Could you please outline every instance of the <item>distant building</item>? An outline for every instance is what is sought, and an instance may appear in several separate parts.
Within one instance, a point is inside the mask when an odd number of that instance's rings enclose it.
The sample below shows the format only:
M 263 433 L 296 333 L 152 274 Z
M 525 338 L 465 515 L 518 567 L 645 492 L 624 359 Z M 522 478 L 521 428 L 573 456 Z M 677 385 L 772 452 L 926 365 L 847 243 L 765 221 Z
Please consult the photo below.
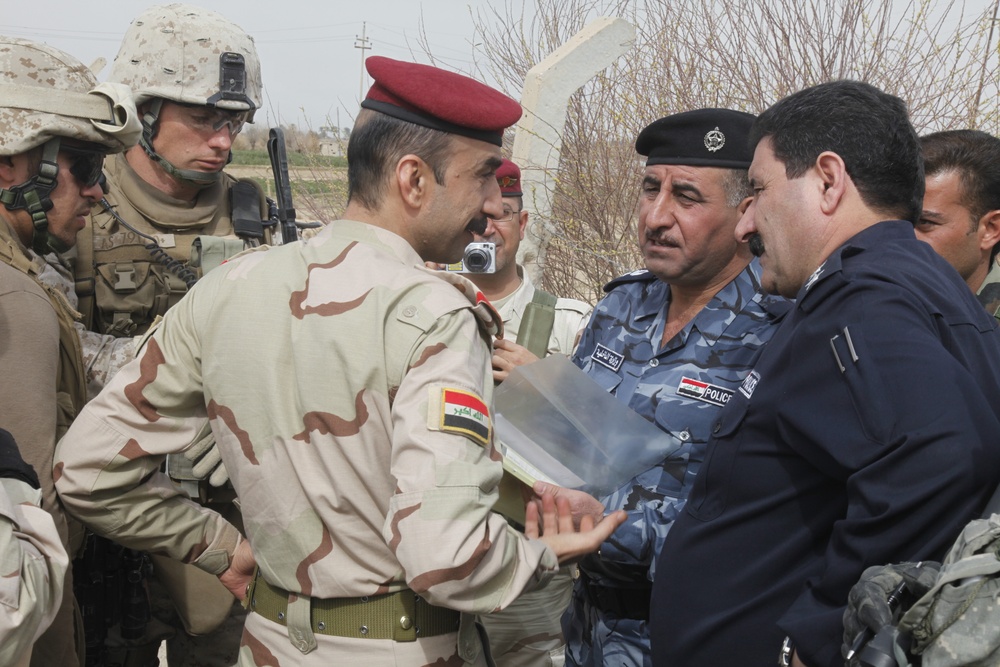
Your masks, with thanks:
M 321 140 L 319 143 L 319 154 L 323 156 L 327 156 L 344 157 L 344 149 L 343 142 L 334 140 Z

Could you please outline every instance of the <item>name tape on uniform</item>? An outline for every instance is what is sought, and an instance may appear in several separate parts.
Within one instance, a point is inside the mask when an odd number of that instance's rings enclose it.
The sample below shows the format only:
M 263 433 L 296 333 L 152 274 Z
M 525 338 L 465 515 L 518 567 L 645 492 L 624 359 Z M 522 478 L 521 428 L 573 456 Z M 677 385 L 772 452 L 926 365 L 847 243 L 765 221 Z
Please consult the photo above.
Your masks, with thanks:
M 591 357 L 593 361 L 606 367 L 616 372 L 619 370 L 624 360 L 624 355 L 618 353 L 600 344 L 598 344 Z

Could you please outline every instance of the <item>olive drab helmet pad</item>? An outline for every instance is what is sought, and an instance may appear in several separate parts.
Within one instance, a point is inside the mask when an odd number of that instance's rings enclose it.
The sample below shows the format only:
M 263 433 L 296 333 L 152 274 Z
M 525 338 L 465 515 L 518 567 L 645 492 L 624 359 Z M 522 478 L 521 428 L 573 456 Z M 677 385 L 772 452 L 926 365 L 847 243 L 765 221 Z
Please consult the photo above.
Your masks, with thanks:
M 139 142 L 149 156 L 175 178 L 206 186 L 218 180 L 219 174 L 178 169 L 155 152 L 153 144 L 163 100 L 189 105 L 205 106 L 232 113 L 231 131 L 251 120 L 262 99 L 262 87 L 259 61 L 252 37 L 218 13 L 191 5 L 178 3 L 151 7 L 136 18 L 128 29 L 110 71 L 109 80 L 126 85 L 132 89 L 136 105 L 140 107 L 149 102 L 142 116 L 143 132 Z
M 93 168 L 97 156 L 121 151 L 135 144 L 142 130 L 130 90 L 124 85 L 98 82 L 92 72 L 75 58 L 50 46 L 19 38 L 0 36 L 0 70 L 4 75 L 0 83 L 0 157 L 17 155 L 42 147 L 38 172 L 25 182 L 7 189 L 0 189 L 0 202 L 10 211 L 25 209 L 31 216 L 34 228 L 32 246 L 38 253 L 63 252 L 69 249 L 49 234 L 47 212 L 52 206 L 50 195 L 57 185 L 59 151 L 72 148 L 63 140 L 72 140 L 73 152 L 85 158 L 82 163 L 90 163 L 86 174 L 73 174 L 93 185 L 100 178 L 100 171 Z

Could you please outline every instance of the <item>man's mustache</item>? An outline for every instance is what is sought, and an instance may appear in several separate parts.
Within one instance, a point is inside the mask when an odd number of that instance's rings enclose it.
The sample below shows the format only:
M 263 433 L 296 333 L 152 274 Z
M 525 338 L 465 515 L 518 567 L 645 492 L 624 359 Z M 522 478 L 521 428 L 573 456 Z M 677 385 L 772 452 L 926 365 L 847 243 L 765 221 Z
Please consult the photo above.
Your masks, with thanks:
M 759 234 L 760 233 L 754 233 L 749 237 L 748 245 L 751 252 L 755 257 L 760 257 L 765 251 L 764 244 Z
M 466 230 L 477 235 L 483 235 L 486 230 L 488 223 L 487 216 L 480 216 L 482 217 L 473 218 L 466 227 Z

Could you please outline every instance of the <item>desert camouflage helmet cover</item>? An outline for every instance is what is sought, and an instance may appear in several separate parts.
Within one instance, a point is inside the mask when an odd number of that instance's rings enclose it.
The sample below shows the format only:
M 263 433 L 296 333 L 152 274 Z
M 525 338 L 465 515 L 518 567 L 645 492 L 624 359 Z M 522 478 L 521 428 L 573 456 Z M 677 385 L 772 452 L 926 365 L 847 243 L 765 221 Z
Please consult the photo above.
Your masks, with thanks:
M 119 152 L 136 143 L 142 129 L 129 90 L 120 84 L 98 83 L 92 72 L 75 58 L 55 48 L 28 40 L 4 36 L 0 36 L 0 127 L 0 155 L 16 155 L 46 143 L 49 139 L 60 137 L 103 145 L 111 152 Z
M 252 111 L 260 107 L 262 95 L 260 67 L 253 39 L 240 28 L 216 12 L 186 4 L 177 3 L 151 7 L 136 18 L 128 28 L 109 75 L 109 80 L 125 84 L 133 90 L 136 104 L 140 105 L 152 98 L 160 98 L 188 104 L 209 105 L 236 111 Z

